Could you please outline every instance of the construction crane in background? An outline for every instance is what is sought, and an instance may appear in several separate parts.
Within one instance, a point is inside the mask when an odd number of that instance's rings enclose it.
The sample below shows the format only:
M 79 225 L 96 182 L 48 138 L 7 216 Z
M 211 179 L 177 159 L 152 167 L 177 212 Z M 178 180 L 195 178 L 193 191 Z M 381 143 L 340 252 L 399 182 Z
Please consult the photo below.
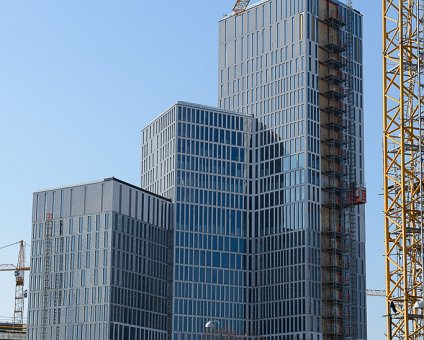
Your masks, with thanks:
M 423 162 L 424 120 L 422 87 L 424 83 L 423 72 L 423 3 L 418 0 L 383 0 L 382 16 L 383 26 L 383 126 L 385 246 L 386 268 L 386 292 L 388 321 L 387 332 L 389 339 L 424 339 L 423 321 L 423 246 L 424 236 L 423 223 L 424 219 L 423 200 Z
M 22 240 L 15 243 L 2 247 L 1 249 L 15 245 L 20 244 L 18 259 L 17 265 L 9 264 L 0 264 L 0 271 L 14 271 L 16 284 L 15 287 L 15 303 L 14 312 L 13 323 L 18 324 L 23 324 L 24 307 L 24 297 L 25 299 L 27 294 L 24 288 L 24 276 L 25 272 L 31 269 L 25 266 L 25 242 Z
M 246 9 L 250 1 L 251 0 L 237 0 L 233 8 L 233 11 L 235 15 L 239 15 L 243 13 Z
M 386 292 L 383 290 L 370 289 L 366 289 L 366 295 L 371 296 L 385 297 L 386 296 Z

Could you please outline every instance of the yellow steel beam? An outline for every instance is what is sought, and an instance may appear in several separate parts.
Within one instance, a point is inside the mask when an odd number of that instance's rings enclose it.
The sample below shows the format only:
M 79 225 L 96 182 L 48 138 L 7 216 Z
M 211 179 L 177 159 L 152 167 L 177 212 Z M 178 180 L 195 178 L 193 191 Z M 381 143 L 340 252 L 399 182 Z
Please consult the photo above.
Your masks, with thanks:
M 386 291 L 388 322 L 387 327 L 387 339 L 420 339 L 424 338 L 423 317 L 423 308 L 415 308 L 423 299 L 423 199 L 422 195 L 423 185 L 423 130 L 424 126 L 422 104 L 421 85 L 423 81 L 421 60 L 423 44 L 423 4 L 418 0 L 382 0 L 383 26 L 383 131 L 384 185 L 385 239 L 386 273 Z

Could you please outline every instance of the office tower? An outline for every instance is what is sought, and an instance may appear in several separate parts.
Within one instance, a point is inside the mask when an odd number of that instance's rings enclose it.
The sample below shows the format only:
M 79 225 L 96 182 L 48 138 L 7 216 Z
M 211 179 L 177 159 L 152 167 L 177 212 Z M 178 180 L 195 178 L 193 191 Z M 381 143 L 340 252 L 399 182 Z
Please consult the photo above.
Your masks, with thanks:
M 28 324 L 28 340 L 43 339 L 168 339 L 170 311 L 169 299 L 171 290 L 172 267 L 169 262 L 172 257 L 172 203 L 168 200 L 114 178 L 109 178 L 102 181 L 36 192 L 33 197 L 33 216 Z
M 363 151 L 362 60 L 362 16 L 358 12 L 335 0 L 268 0 L 253 4 L 240 16 L 229 15 L 220 21 L 219 40 L 219 106 L 224 109 L 252 114 L 255 138 L 252 153 L 252 218 L 251 222 L 252 258 L 255 278 L 252 282 L 254 311 L 251 328 L 254 334 L 269 339 L 366 339 L 365 268 L 365 248 Z
M 248 307 L 250 276 L 250 220 L 249 207 L 252 203 L 249 193 L 251 184 L 250 174 L 251 117 L 242 114 L 194 104 L 179 102 L 162 114 L 142 131 L 142 152 L 141 171 L 142 187 L 172 200 L 174 204 L 174 274 L 173 297 L 173 326 L 172 339 L 199 339 L 213 329 L 212 324 L 221 335 L 243 336 L 248 330 L 249 311 Z
M 357 11 L 335 0 L 264 0 L 251 5 L 240 16 L 228 15 L 219 22 L 219 109 L 179 101 L 142 130 L 141 163 L 141 190 L 115 179 L 79 186 L 39 192 L 34 195 L 34 214 L 29 317 L 29 339 L 38 339 L 46 331 L 50 338 L 170 339 L 185 340 L 220 338 L 292 340 L 366 339 L 365 264 L 364 178 L 363 158 L 362 17 Z

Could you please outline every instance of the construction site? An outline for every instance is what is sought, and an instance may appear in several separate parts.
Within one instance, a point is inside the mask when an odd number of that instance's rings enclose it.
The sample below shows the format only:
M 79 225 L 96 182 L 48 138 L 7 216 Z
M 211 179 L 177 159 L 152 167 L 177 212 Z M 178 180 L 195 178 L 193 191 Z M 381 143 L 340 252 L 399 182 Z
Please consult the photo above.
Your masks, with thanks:
M 12 264 L 0 264 L 0 271 L 5 272 L 13 272 L 15 279 L 15 298 L 13 318 L 10 320 L 0 321 L 0 339 L 26 339 L 26 322 L 26 318 L 24 306 L 25 306 L 25 300 L 27 297 L 27 291 L 24 286 L 25 272 L 30 270 L 30 268 L 25 266 L 25 250 L 26 246 L 24 241 L 21 241 L 1 247 L 0 250 L 15 248 L 19 244 L 19 251 L 17 263 L 16 265 Z
M 275 246 L 271 238 L 279 233 L 264 235 L 259 232 L 256 236 L 253 231 L 247 234 L 250 238 L 246 251 L 241 241 L 233 247 L 240 251 L 242 248 L 247 254 L 250 250 L 254 256 L 239 266 L 244 268 L 247 286 L 243 292 L 243 318 L 237 315 L 237 319 L 226 324 L 219 315 L 219 307 L 208 307 L 213 316 L 209 319 L 197 320 L 192 305 L 184 299 L 184 294 L 196 294 L 173 281 L 179 275 L 185 279 L 180 281 L 190 281 L 195 275 L 185 268 L 179 272 L 178 267 L 173 267 L 175 258 L 185 259 L 193 255 L 187 249 L 196 242 L 196 236 L 187 236 L 187 233 L 174 237 L 166 244 L 171 253 L 167 253 L 165 264 L 169 266 L 161 275 L 167 278 L 167 290 L 159 292 L 165 295 L 168 300 L 164 305 L 165 312 L 160 317 L 167 321 L 160 325 L 154 339 L 184 339 L 184 340 L 205 339 L 250 339 L 250 340 L 261 340 L 261 339 L 324 339 L 325 340 L 367 339 L 363 326 L 366 325 L 366 313 L 362 309 L 365 307 L 366 295 L 372 298 L 385 299 L 386 310 L 381 310 L 381 316 L 386 320 L 386 328 L 379 333 L 389 340 L 424 340 L 424 0 L 381 0 L 381 13 L 378 14 L 382 22 L 381 37 L 378 42 L 382 44 L 382 78 L 381 89 L 371 95 L 384 104 L 382 112 L 372 114 L 380 114 L 382 125 L 377 128 L 383 134 L 382 150 L 377 152 L 382 155 L 383 167 L 378 170 L 382 185 L 384 219 L 379 225 L 371 228 L 380 228 L 381 238 L 384 241 L 385 280 L 381 280 L 386 286 L 372 287 L 377 289 L 365 289 L 364 264 L 361 261 L 365 258 L 364 237 L 361 233 L 364 228 L 364 206 L 367 203 L 367 191 L 362 172 L 362 26 L 358 23 L 361 16 L 354 8 L 352 1 L 316 0 L 315 5 L 310 5 L 314 1 L 305 1 L 305 8 L 297 8 L 293 5 L 293 19 L 284 19 L 283 14 L 275 14 L 275 35 L 269 33 L 269 48 L 272 49 L 274 39 L 286 39 L 286 34 L 279 29 L 286 26 L 287 20 L 291 20 L 292 36 L 298 34 L 301 41 L 310 36 L 308 57 L 312 59 L 316 50 L 316 63 L 309 61 L 308 72 L 312 74 L 316 66 L 316 73 L 310 79 L 308 74 L 305 79 L 316 92 L 316 99 L 311 100 L 311 106 L 316 105 L 317 111 L 309 110 L 318 114 L 313 121 L 313 113 L 307 117 L 309 119 L 306 143 L 311 150 L 316 137 L 316 153 L 310 153 L 304 176 L 309 177 L 312 189 L 307 191 L 305 201 L 309 199 L 309 210 L 304 214 L 310 218 L 310 225 L 314 219 L 310 211 L 316 209 L 320 226 L 315 230 L 311 227 L 311 233 L 299 234 L 282 245 Z M 68 259 L 68 254 L 65 254 L 65 247 L 75 250 L 69 243 L 78 227 L 80 235 L 83 227 L 108 233 L 108 214 L 102 215 L 103 210 L 86 218 L 86 204 L 90 210 L 90 203 L 84 190 L 84 214 L 72 216 L 72 194 L 78 189 L 72 189 L 71 194 L 65 198 L 64 189 L 56 190 L 49 199 L 50 192 L 34 194 L 34 207 L 37 207 L 40 199 L 40 208 L 33 208 L 33 230 L 38 230 L 39 239 L 33 239 L 38 249 L 38 255 L 43 264 L 42 269 L 32 270 L 28 264 L 30 262 L 25 250 L 31 249 L 23 240 L 0 247 L 0 262 L 2 252 L 16 252 L 17 264 L 0 263 L 0 272 L 10 272 L 10 278 L 2 281 L 3 286 L 15 284 L 13 316 L 6 320 L 0 320 L 0 339 L 27 339 L 27 323 L 33 323 L 33 339 L 101 339 L 99 334 L 109 334 L 108 339 L 140 338 L 153 339 L 149 332 L 129 327 L 127 331 L 124 326 L 108 326 L 98 330 L 95 326 L 83 330 L 77 327 L 78 307 L 73 307 L 72 313 L 65 306 L 67 297 L 70 302 L 73 293 L 63 292 L 69 280 L 65 258 Z M 272 121 L 266 117 L 267 111 L 256 116 L 254 112 L 248 112 L 249 103 L 244 107 L 244 86 L 247 88 L 246 104 L 250 97 L 253 102 L 254 92 L 249 88 L 249 76 L 245 76 L 236 62 L 240 48 L 249 57 L 249 53 L 254 54 L 254 33 L 259 37 L 266 29 L 256 28 L 250 36 L 241 38 L 238 27 L 241 27 L 242 35 L 246 29 L 249 34 L 250 24 L 253 20 L 253 13 L 255 13 L 256 26 L 258 26 L 258 9 L 262 10 L 270 19 L 262 19 L 265 27 L 266 20 L 271 28 L 273 11 L 283 13 L 284 1 L 264 0 L 258 2 L 253 1 L 236 1 L 231 13 L 224 17 L 222 27 L 225 27 L 225 33 L 221 32 L 220 39 L 224 39 L 220 46 L 225 51 L 220 54 L 225 59 L 225 72 L 220 70 L 220 108 L 236 112 L 246 110 L 252 119 L 258 119 L 257 126 L 268 126 L 262 122 Z M 298 300 L 289 295 L 289 304 L 266 304 L 272 299 L 270 292 L 274 284 L 265 284 L 266 288 L 254 286 L 264 278 L 280 277 L 271 270 L 280 263 L 280 259 L 264 264 L 271 259 L 264 249 L 271 244 L 273 253 L 290 244 L 296 244 L 297 237 L 301 240 L 306 238 L 315 248 L 308 248 L 306 242 L 303 245 L 307 255 L 299 255 L 299 258 L 305 258 L 304 268 L 293 265 L 290 269 L 293 272 L 294 268 L 303 268 L 298 270 L 307 274 L 300 285 L 308 280 L 307 288 L 297 289 L 296 283 L 289 289 L 286 286 L 280 289 L 284 294 L 276 289 L 279 295 L 290 294 L 285 291 L 308 290 L 305 296 L 296 296 Z M 266 202 L 276 206 L 290 202 L 290 197 L 302 197 L 297 191 L 275 195 L 275 200 L 271 194 Z M 193 306 L 197 306 L 199 315 L 206 310 L 197 299 L 207 294 L 213 295 L 213 299 L 219 300 L 210 286 L 202 290 L 200 287 Z M 280 162 L 277 156 L 272 160 L 267 176 L 278 175 L 286 166 L 282 157 Z M 84 310 L 84 321 L 100 320 L 105 323 L 107 313 L 98 311 L 90 312 L 88 307 Z M 36 318 L 33 314 L 27 318 L 26 299 L 32 293 L 33 302 L 38 302 L 40 307 Z M 255 187 L 250 181 L 252 176 L 243 182 L 246 192 L 257 200 L 261 197 L 260 189 L 251 189 Z M 37 278 L 40 290 L 36 292 L 27 291 L 28 286 L 25 275 L 27 272 Z M 275 321 L 279 316 L 281 319 L 287 315 L 280 316 L 278 308 L 289 314 L 294 311 L 303 317 L 294 321 Z M 83 243 L 81 235 L 79 236 L 78 252 L 83 248 L 90 260 L 83 259 L 89 269 L 91 255 L 89 255 L 91 238 L 87 236 L 85 245 L 87 248 L 80 245 Z M 93 285 L 89 294 L 85 295 L 85 301 L 91 300 L 95 304 L 97 296 L 100 301 L 102 289 Z M 280 85 L 278 76 L 273 76 L 281 70 L 276 67 L 271 72 L 264 70 L 264 79 L 276 80 L 275 93 Z M 223 254 L 217 261 L 217 266 L 229 266 L 228 263 L 237 264 L 236 256 L 229 255 L 229 261 Z M 134 200 L 130 188 L 128 216 L 137 211 L 138 197 Z M 64 218 L 63 208 L 58 213 L 57 201 L 61 204 L 69 199 L 69 221 Z M 266 54 L 264 64 L 272 67 L 277 64 L 277 53 Z M 301 179 L 302 169 L 283 177 L 286 184 L 291 180 L 298 183 L 297 175 Z M 228 55 L 232 50 L 228 40 L 234 41 L 236 66 L 230 71 L 231 58 Z M 176 320 L 174 315 L 180 313 L 182 327 L 189 328 L 186 334 L 175 329 Z M 134 316 L 128 317 L 137 327 L 141 325 L 140 315 L 157 315 L 134 313 Z M 256 75 L 258 83 L 262 83 L 262 66 L 252 73 L 251 84 Z M 288 163 L 289 167 L 296 162 L 296 169 L 303 167 L 300 158 L 293 158 L 292 154 Z M 216 280 L 220 285 L 227 285 L 226 297 L 231 290 L 231 279 Z M 251 68 L 262 63 L 260 52 L 259 57 L 252 57 Z M 275 90 L 259 90 L 255 93 L 255 99 Z M 82 304 L 83 289 L 75 294 L 75 301 Z M 200 337 L 201 331 L 191 330 L 198 326 L 196 323 L 204 325 L 204 333 Z M 118 241 L 111 241 L 110 247 L 121 245 L 121 235 Z M 252 135 L 261 129 L 257 127 L 249 132 L 243 131 L 247 135 Z M 284 220 L 283 213 L 278 212 L 275 221 Z M 201 255 L 195 256 L 196 265 L 201 266 Z M 293 226 L 288 227 L 281 234 L 294 232 Z M 169 201 L 175 201 L 161 192 L 153 192 L 154 195 L 164 195 Z M 250 144 L 250 158 L 257 150 Z M 177 247 L 185 242 L 183 251 L 179 253 Z M 115 232 L 116 216 L 110 224 Z M 155 310 L 160 308 L 150 302 L 147 304 Z M 312 182 L 314 170 L 319 180 Z M 224 251 L 217 246 L 214 255 Z M 98 253 L 92 260 L 98 266 Z M 297 274 L 284 276 L 284 279 L 297 277 Z M 302 47 L 299 47 L 299 60 L 303 55 Z M 105 230 L 100 229 L 100 219 L 104 223 Z M 320 240 L 313 239 L 317 229 Z M 129 283 L 137 280 L 129 274 Z M 114 283 L 126 281 L 114 277 Z M 229 240 L 224 252 L 232 247 Z M 211 242 L 204 242 L 205 247 L 212 247 Z M 238 314 L 238 307 L 228 315 Z M 212 278 L 220 275 L 211 270 Z M 241 331 L 237 327 L 242 323 L 245 330 Z M 284 51 L 287 54 L 287 49 L 281 48 L 281 59 Z M 173 299 L 181 298 L 179 306 Z M 67 318 L 73 318 L 69 325 L 65 321 Z M 236 87 L 241 88 L 241 95 L 236 92 Z M 241 97 L 240 106 L 234 103 Z M 209 280 L 208 271 L 202 274 Z M 238 72 L 241 72 L 240 81 L 237 82 Z M 379 72 L 368 67 L 368 72 Z M 313 33 L 304 33 L 304 27 Z M 100 199 L 97 196 L 91 199 L 96 202 Z M 111 255 L 110 261 L 119 261 Z M 183 313 L 193 314 L 190 319 Z M 234 26 L 234 33 L 227 27 Z M 284 334 L 284 327 L 291 330 Z M 96 236 L 96 248 L 100 237 Z M 113 321 L 120 320 L 115 314 Z M 290 9 L 286 9 L 290 14 L 292 1 L 290 1 Z M 273 186 L 265 180 L 268 188 Z M 193 254 L 202 254 L 196 249 Z M 122 198 L 122 187 L 118 197 Z M 185 215 L 189 210 L 181 209 Z M 152 137 L 153 143 L 160 143 Z M 315 297 L 315 283 L 318 282 Z M 293 58 L 298 57 L 292 50 Z M 125 292 L 118 298 L 126 297 Z M 296 303 L 304 298 L 303 302 L 299 302 L 299 308 Z M 95 315 L 91 320 L 87 315 Z M 262 211 L 254 212 L 261 216 Z M 376 169 L 367 169 L 367 171 L 377 171 Z M 107 275 L 103 274 L 105 284 Z M 145 288 L 144 283 L 137 286 Z M 297 147 L 297 141 L 291 143 Z M 146 149 L 155 149 L 150 145 Z M 246 200 L 251 206 L 252 200 Z M 108 240 L 104 240 L 105 249 Z M 78 266 L 82 266 L 78 257 Z M 291 73 L 292 65 L 288 63 Z M 283 268 L 280 272 L 286 275 Z M 230 133 L 225 136 L 229 140 Z M 122 252 L 123 256 L 131 256 Z M 251 105 L 255 110 L 258 106 Z M 100 193 L 103 201 L 103 191 Z M 192 214 L 197 218 L 197 212 Z M 368 271 L 373 264 L 368 265 Z M 246 44 L 246 51 L 242 47 Z M 315 98 L 313 93 L 309 97 Z M 131 248 L 134 246 L 128 241 Z M 316 168 L 314 165 L 316 156 Z

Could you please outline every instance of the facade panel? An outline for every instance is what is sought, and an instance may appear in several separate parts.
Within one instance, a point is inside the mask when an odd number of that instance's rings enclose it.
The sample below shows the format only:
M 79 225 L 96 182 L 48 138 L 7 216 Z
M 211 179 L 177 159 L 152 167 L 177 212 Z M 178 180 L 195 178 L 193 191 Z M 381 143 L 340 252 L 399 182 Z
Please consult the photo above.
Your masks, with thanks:
M 34 196 L 29 311 L 29 339 L 41 339 L 45 331 L 49 339 L 206 339 L 210 335 L 248 339 L 366 339 L 364 178 L 363 153 L 362 22 L 360 13 L 335 0 L 264 0 L 251 5 L 241 16 L 227 15 L 219 24 L 219 109 L 179 101 L 142 130 L 141 155 L 141 189 L 113 178 L 94 183 L 37 192 Z
M 170 314 L 169 304 L 172 254 L 172 210 L 170 201 L 113 178 L 98 182 L 34 193 L 30 287 L 28 310 L 28 339 L 128 339 L 132 338 L 155 339 L 167 339 Z M 147 218 L 154 215 L 159 224 L 152 224 Z M 148 212 L 140 205 L 142 201 L 147 201 Z
M 248 213 L 250 180 L 249 175 L 250 168 L 251 120 L 248 116 L 189 103 L 177 103 L 142 131 L 142 186 L 146 189 L 168 197 L 174 202 L 175 226 L 173 320 L 173 339 L 197 339 L 206 333 L 205 325 L 210 321 L 217 321 L 220 326 L 220 332 L 240 336 L 246 333 L 249 312 L 247 303 L 249 272 L 248 242 L 250 217 Z
M 272 0 L 255 3 L 239 16 L 229 15 L 220 21 L 218 105 L 224 109 L 244 112 L 254 116 L 253 177 L 254 216 L 251 227 L 252 235 L 253 264 L 258 281 L 253 283 L 255 310 L 252 334 L 278 339 L 298 337 L 310 339 L 327 338 L 366 338 L 365 273 L 365 247 L 364 202 L 357 202 L 357 192 L 364 188 L 363 165 L 362 44 L 362 16 L 356 11 L 337 1 L 326 0 L 308 1 L 289 1 Z M 334 109 L 327 115 L 329 107 Z

